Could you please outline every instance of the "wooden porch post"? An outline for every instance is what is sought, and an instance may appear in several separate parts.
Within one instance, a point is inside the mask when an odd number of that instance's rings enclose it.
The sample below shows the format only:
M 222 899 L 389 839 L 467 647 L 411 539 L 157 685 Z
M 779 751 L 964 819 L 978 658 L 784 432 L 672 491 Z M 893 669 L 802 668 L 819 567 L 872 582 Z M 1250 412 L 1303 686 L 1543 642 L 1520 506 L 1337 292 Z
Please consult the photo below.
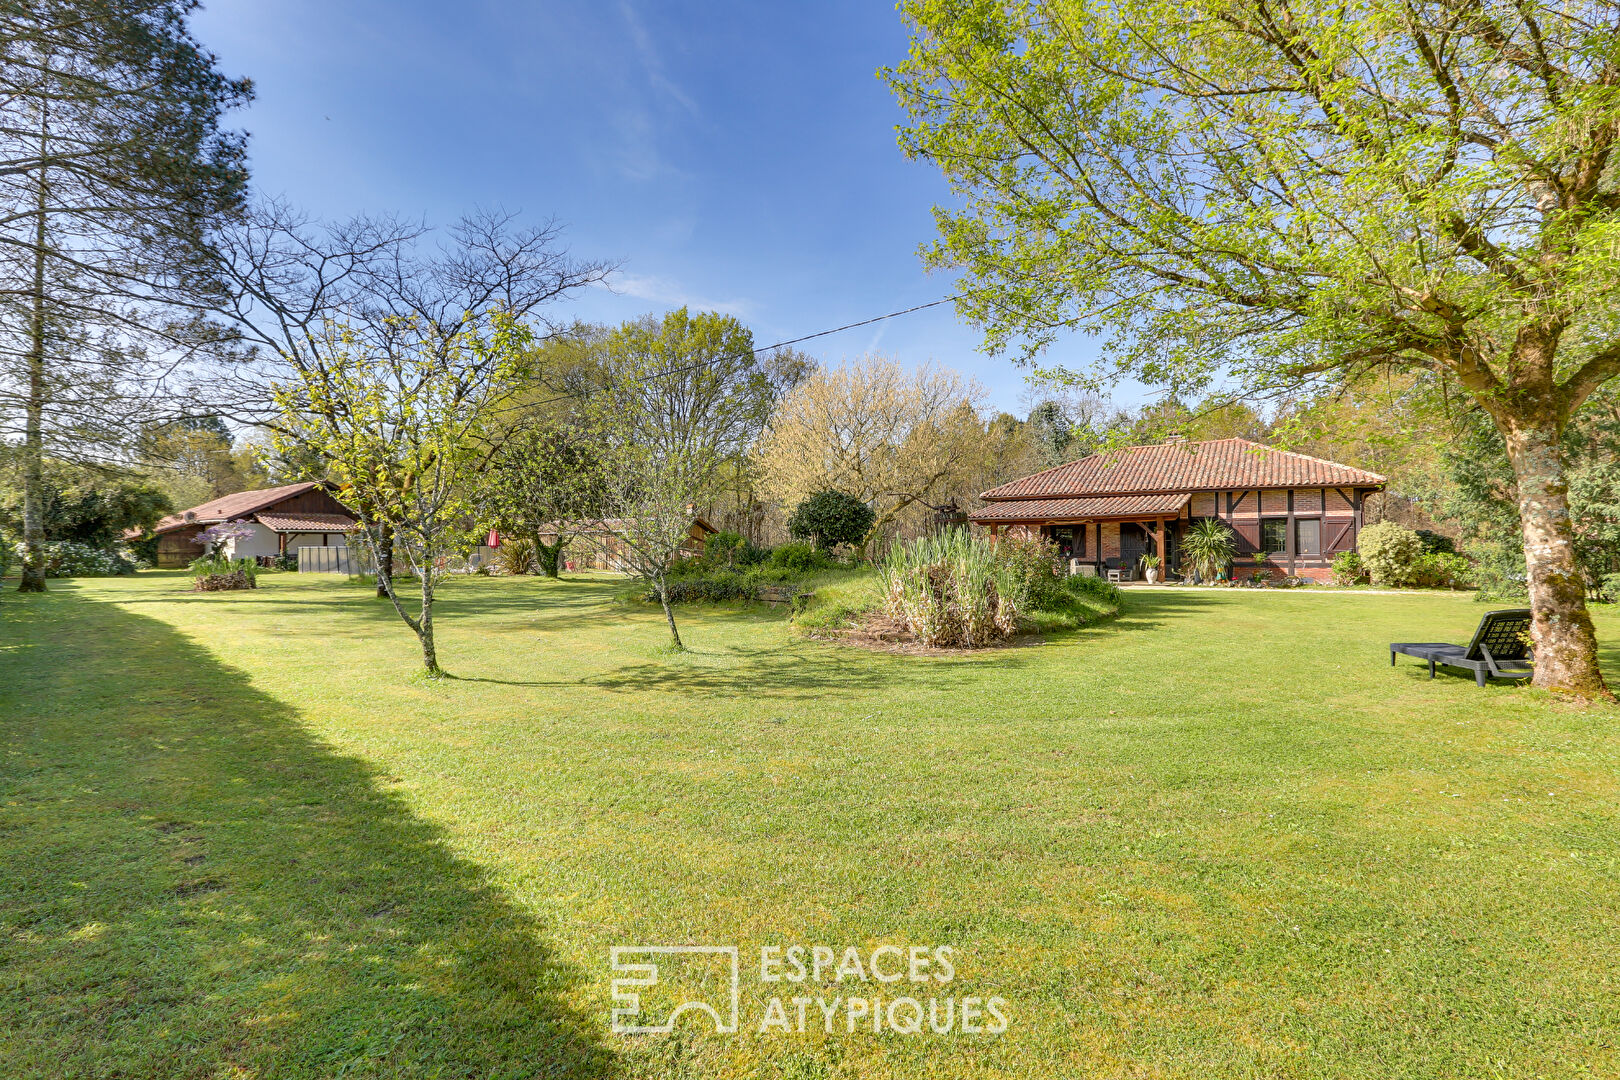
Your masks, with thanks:
M 1287 490 L 1286 529 L 1285 548 L 1288 576 L 1295 576 L 1296 549 L 1295 490 L 1291 488 Z
M 999 538 L 999 524 L 993 522 L 990 526 L 990 538 L 994 544 Z
M 1164 518 L 1156 518 L 1152 529 L 1149 534 L 1155 548 L 1155 554 L 1160 558 L 1161 570 L 1166 569 L 1163 563 L 1164 557 L 1163 534 Z

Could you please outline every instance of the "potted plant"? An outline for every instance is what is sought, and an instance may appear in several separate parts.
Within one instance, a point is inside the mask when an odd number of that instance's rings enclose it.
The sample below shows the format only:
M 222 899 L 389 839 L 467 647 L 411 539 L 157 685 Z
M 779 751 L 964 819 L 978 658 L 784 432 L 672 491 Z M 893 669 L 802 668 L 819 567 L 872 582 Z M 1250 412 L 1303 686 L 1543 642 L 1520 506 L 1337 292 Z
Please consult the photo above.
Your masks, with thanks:
M 1180 549 L 1184 566 L 1189 568 L 1201 581 L 1213 583 L 1222 579 L 1235 554 L 1236 548 L 1235 534 L 1225 523 L 1213 518 L 1205 518 L 1192 523 L 1183 536 Z
M 1142 568 L 1146 582 L 1152 584 L 1156 582 L 1161 561 L 1159 556 L 1154 553 L 1144 553 L 1138 561 Z

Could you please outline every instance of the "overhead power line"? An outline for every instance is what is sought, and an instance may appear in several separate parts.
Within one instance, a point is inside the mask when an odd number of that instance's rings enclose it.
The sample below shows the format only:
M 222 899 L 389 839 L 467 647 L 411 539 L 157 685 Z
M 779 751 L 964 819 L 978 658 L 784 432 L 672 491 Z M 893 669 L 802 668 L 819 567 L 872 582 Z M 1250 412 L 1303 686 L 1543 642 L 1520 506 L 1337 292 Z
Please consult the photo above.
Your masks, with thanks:
M 772 344 L 754 348 L 747 352 L 708 358 L 647 375 L 636 381 L 646 382 L 690 371 L 721 362 L 753 356 L 850 330 L 956 301 L 966 294 L 958 294 L 943 298 Z M 607 387 L 598 387 L 585 390 L 568 392 L 537 402 L 529 402 L 512 408 L 535 408 L 573 398 L 581 398 L 604 391 Z

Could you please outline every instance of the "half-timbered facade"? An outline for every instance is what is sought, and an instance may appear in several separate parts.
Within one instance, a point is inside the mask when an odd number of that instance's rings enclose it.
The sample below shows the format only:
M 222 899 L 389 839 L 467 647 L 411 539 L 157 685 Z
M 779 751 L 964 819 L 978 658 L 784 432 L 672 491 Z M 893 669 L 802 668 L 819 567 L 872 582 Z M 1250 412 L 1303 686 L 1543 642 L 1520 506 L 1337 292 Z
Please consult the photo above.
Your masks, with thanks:
M 982 494 L 985 505 L 970 517 L 993 534 L 1020 533 L 1051 539 L 1071 558 L 1102 570 L 1135 566 L 1143 553 L 1157 553 L 1171 570 L 1179 568 L 1178 540 L 1194 520 L 1214 517 L 1230 525 L 1237 537 L 1236 575 L 1259 572 L 1326 580 L 1334 554 L 1354 549 L 1362 523 L 1364 498 L 1385 485 L 1384 476 L 1357 468 L 1240 439 L 1197 441 L 1175 439 L 1159 444 L 1131 447 L 1092 456 L 1004 484 Z

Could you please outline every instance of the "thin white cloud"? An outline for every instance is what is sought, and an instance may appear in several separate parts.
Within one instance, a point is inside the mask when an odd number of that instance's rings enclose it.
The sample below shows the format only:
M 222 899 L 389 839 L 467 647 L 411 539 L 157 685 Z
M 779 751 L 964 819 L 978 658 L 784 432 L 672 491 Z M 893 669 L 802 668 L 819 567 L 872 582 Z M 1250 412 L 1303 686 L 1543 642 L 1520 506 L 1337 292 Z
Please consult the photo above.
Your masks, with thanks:
M 628 28 L 632 42 L 651 86 L 679 104 L 694 117 L 699 117 L 700 113 L 696 102 L 683 88 L 667 75 L 661 57 L 653 39 L 636 10 L 628 0 L 621 0 L 620 9 Z
M 750 319 L 758 304 L 745 298 L 715 299 L 690 292 L 679 284 L 658 276 L 621 274 L 613 278 L 607 286 L 612 292 L 672 308 L 685 306 L 695 310 L 716 311 L 743 319 Z

